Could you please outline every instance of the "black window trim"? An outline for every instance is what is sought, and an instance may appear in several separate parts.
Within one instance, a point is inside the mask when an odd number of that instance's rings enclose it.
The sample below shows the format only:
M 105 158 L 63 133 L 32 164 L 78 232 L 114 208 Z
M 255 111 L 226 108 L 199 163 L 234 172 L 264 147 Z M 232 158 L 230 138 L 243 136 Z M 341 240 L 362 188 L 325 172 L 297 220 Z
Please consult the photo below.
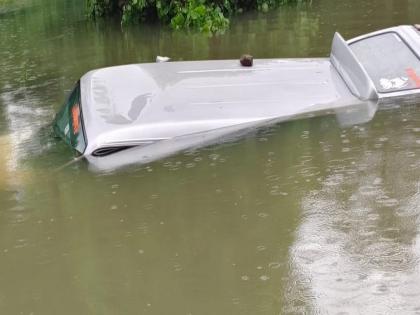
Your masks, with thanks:
M 82 94 L 81 83 L 79 79 L 77 82 L 77 84 L 79 91 L 79 105 L 80 117 L 80 121 L 82 126 L 82 130 L 85 144 L 85 148 L 84 148 L 83 152 L 80 152 L 76 150 L 74 150 L 81 154 L 79 155 L 83 155 L 86 150 L 88 146 L 88 141 L 85 129 L 84 119 L 83 118 L 82 99 Z

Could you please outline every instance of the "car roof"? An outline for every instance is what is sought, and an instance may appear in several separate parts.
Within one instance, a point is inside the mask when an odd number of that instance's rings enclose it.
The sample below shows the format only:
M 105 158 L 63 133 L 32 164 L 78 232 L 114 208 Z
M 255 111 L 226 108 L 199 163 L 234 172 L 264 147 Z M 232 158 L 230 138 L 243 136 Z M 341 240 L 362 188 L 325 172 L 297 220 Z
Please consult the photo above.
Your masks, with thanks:
M 141 144 L 166 139 L 180 135 L 208 130 L 275 117 L 279 115 L 293 114 L 311 106 L 315 107 L 320 104 L 333 103 L 345 98 L 347 102 L 354 102 L 354 98 L 330 62 L 328 57 L 316 59 L 276 59 L 254 60 L 254 67 L 242 67 L 237 60 L 197 61 L 126 65 L 100 69 L 89 72 L 81 80 L 82 108 L 88 140 L 87 153 L 104 146 Z
M 84 154 L 90 154 L 98 148 L 147 144 L 179 136 L 269 119 L 281 116 L 294 115 L 319 109 L 332 108 L 356 103 L 360 100 L 351 93 L 357 94 L 350 86 L 340 69 L 327 58 L 314 58 L 312 59 L 256 59 L 253 67 L 242 67 L 238 60 L 220 60 L 134 64 L 97 69 L 89 72 L 81 78 L 81 105 L 88 145 Z M 419 32 L 412 26 L 398 26 L 363 35 L 347 41 L 348 44 L 379 34 L 389 32 L 397 32 L 420 56 L 420 47 Z M 346 45 L 337 33 L 334 42 L 339 38 Z

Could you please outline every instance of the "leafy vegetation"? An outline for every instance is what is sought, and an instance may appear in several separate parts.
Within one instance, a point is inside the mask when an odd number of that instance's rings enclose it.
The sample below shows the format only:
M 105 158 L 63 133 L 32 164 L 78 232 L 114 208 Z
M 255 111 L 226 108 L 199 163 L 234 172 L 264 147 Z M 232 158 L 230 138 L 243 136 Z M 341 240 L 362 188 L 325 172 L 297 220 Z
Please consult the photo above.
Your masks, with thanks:
M 229 21 L 228 17 L 237 12 L 256 9 L 266 12 L 271 8 L 287 4 L 304 2 L 306 0 L 219 0 L 215 1 L 201 0 L 177 0 L 173 1 L 167 0 L 87 0 L 88 12 L 91 17 L 95 17 L 117 15 L 120 17 L 123 24 L 152 20 L 159 20 L 175 29 L 193 28 L 205 32 L 215 32 L 222 31 L 229 26 Z

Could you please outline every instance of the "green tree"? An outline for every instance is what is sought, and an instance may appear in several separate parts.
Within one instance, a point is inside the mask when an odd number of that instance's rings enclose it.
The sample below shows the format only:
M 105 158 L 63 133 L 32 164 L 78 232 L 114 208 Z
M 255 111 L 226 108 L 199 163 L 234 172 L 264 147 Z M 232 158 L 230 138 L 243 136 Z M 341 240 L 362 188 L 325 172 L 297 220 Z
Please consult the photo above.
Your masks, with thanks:
M 144 21 L 159 20 L 175 29 L 183 29 L 190 28 L 197 29 L 204 32 L 215 32 L 222 31 L 229 26 L 229 21 L 228 17 L 237 12 L 257 9 L 265 12 L 272 8 L 283 5 L 303 2 L 307 0 L 219 0 L 215 1 L 201 0 L 177 0 L 173 1 L 167 0 L 87 0 L 88 13 L 93 18 L 98 17 L 116 15 L 121 18 L 121 22 L 124 24 Z

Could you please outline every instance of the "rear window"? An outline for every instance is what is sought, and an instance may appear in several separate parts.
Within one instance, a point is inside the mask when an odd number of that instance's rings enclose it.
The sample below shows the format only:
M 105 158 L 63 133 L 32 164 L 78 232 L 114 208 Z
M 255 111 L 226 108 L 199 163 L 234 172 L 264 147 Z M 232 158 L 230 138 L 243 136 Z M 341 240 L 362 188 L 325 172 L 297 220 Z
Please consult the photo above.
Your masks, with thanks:
M 80 83 L 78 82 L 74 89 L 73 89 L 59 113 L 57 114 L 54 126 L 55 132 L 77 151 L 81 153 L 85 152 L 86 144 L 84 133 L 82 114 L 81 110 L 80 101 Z
M 399 91 L 420 88 L 420 60 L 398 34 L 392 32 L 374 36 L 352 43 L 350 47 L 371 78 L 377 90 L 382 93 Z

